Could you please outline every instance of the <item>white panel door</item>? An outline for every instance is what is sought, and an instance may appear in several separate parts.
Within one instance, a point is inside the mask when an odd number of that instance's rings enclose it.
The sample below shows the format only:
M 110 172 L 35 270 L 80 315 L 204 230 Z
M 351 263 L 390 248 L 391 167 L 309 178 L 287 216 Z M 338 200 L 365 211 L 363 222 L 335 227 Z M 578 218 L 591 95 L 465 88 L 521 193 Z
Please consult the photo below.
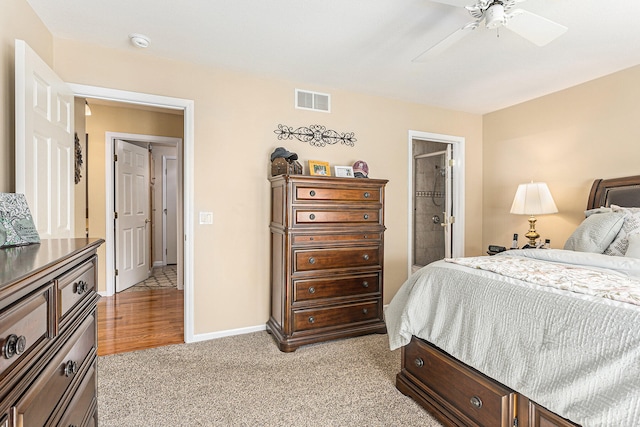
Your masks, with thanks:
M 149 202 L 149 155 L 147 149 L 121 140 L 116 140 L 115 184 L 116 224 L 116 268 L 118 272 L 116 279 L 116 293 L 124 290 L 149 277 L 149 231 L 150 227 Z
M 163 157 L 164 165 L 163 189 L 164 189 L 164 238 L 165 258 L 165 264 L 170 265 L 177 264 L 177 182 L 178 178 L 177 173 L 177 161 L 176 157 L 167 157 Z
M 41 239 L 66 237 L 74 237 L 74 172 L 75 162 L 73 109 L 74 101 L 73 92 L 23 40 L 15 40 L 15 103 L 16 129 L 15 154 L 16 192 L 25 194 L 37 229 Z

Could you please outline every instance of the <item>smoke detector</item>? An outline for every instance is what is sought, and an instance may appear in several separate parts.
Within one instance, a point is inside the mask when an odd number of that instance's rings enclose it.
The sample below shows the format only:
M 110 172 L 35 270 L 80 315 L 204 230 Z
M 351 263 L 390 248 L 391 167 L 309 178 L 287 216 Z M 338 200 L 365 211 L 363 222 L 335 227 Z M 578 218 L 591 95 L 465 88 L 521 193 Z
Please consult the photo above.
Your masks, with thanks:
M 139 48 L 145 48 L 149 47 L 150 43 L 150 39 L 146 36 L 141 34 L 135 33 L 133 33 L 129 35 L 130 40 L 133 45 Z

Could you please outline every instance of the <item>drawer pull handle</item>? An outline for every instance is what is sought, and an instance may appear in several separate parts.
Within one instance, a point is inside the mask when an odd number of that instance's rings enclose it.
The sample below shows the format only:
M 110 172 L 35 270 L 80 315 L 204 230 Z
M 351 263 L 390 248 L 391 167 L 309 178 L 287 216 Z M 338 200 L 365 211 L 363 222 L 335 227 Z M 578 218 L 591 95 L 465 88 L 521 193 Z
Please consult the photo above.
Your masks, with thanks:
M 416 366 L 420 368 L 424 366 L 424 362 L 423 359 L 419 358 L 416 358 L 414 362 Z
M 316 195 L 316 192 L 313 190 L 311 190 L 309 194 L 311 195 L 309 196 L 313 196 L 312 197 Z
M 368 288 L 369 285 L 367 281 L 363 281 L 362 285 L 364 288 Z
M 479 397 L 475 396 L 473 396 L 470 400 L 471 405 L 478 409 L 481 408 L 483 404 L 481 399 Z
M 310 220 L 315 220 L 316 217 L 315 214 L 310 214 L 309 216 Z
M 315 258 L 311 257 L 311 259 L 310 257 L 308 261 L 309 263 L 310 264 L 315 264 L 316 261 Z
M 312 324 L 315 322 L 315 318 L 312 316 L 311 316 L 308 318 L 308 322 Z
M 316 292 L 315 287 L 311 286 L 313 287 L 310 287 L 309 286 L 308 291 L 310 294 L 314 294 Z
M 367 314 L 368 312 L 368 310 L 369 309 L 365 308 L 362 310 L 363 314 Z
M 364 214 L 364 216 L 363 216 L 365 220 L 369 219 L 369 215 L 368 214 Z
M 64 370 L 64 375 L 67 377 L 71 376 L 77 373 L 78 369 L 78 364 L 74 361 L 69 360 L 65 365 Z
M 16 334 L 12 334 L 7 337 L 2 348 L 2 352 L 5 358 L 9 359 L 16 355 L 21 355 L 26 350 L 27 344 L 26 337 L 22 335 L 18 337 Z
M 88 290 L 88 283 L 84 281 L 80 280 L 75 286 L 75 293 L 79 294 L 77 295 L 81 295 L 84 293 Z
M 363 254 L 363 259 L 365 260 L 369 260 L 369 256 L 370 255 L 366 254 L 364 256 Z
M 365 192 L 364 194 L 364 198 L 368 198 L 370 197 L 370 193 L 369 192 Z

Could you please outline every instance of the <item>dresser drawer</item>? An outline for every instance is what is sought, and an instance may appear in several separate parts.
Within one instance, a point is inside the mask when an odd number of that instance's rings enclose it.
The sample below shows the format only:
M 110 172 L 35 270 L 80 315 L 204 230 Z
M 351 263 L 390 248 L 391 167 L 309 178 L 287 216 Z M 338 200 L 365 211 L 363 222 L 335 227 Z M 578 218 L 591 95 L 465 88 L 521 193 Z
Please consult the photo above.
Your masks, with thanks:
M 323 243 L 339 243 L 360 242 L 365 241 L 378 242 L 382 239 L 382 234 L 378 232 L 371 233 L 363 232 L 358 233 L 334 234 L 296 234 L 291 237 L 292 243 L 294 245 L 316 244 Z
M 294 193 L 295 195 L 294 201 L 315 201 L 348 202 L 364 202 L 379 203 L 381 200 L 381 192 L 380 188 L 370 188 L 355 185 L 351 186 L 346 185 L 342 186 L 335 185 L 330 188 L 324 187 L 320 185 L 312 185 L 299 183 L 295 185 Z
M 64 324 L 73 307 L 74 307 L 91 295 L 95 293 L 96 257 L 93 257 L 57 280 L 58 304 L 59 322 Z
M 504 426 L 508 422 L 510 397 L 513 393 L 510 389 L 490 381 L 480 374 L 470 368 L 455 364 L 449 356 L 437 350 L 429 345 L 414 338 L 404 349 L 404 367 L 408 372 L 416 377 L 432 391 L 449 402 L 459 411 L 479 425 L 486 426 Z
M 378 273 L 344 277 L 338 277 L 326 279 L 318 279 L 294 280 L 294 303 L 333 298 L 345 298 L 369 294 L 376 294 L 380 292 L 380 274 Z
M 294 310 L 293 315 L 293 328 L 295 332 L 331 327 L 344 327 L 356 323 L 380 319 L 380 305 L 379 301 L 370 301 L 372 302 L 361 303 L 325 308 L 298 310 Z
M 367 247 L 343 248 L 311 249 L 307 250 L 301 249 L 294 250 L 294 264 L 295 272 L 331 269 L 372 267 L 381 268 L 380 264 L 381 254 L 380 246 L 371 246 Z
M 88 371 L 85 375 L 72 400 L 67 408 L 61 422 L 57 425 L 64 426 L 75 426 L 79 427 L 84 425 L 89 424 L 94 415 L 96 402 L 96 361 L 90 367 Z
M 10 373 L 12 369 L 20 365 L 22 361 L 31 357 L 41 346 L 50 341 L 53 335 L 51 318 L 52 304 L 51 300 L 52 292 L 52 284 L 44 290 L 37 292 L 16 304 L 2 311 L 0 317 L 0 385 Z
M 359 223 L 364 224 L 371 223 L 376 224 L 380 223 L 380 209 L 337 209 L 333 210 L 327 209 L 301 208 L 294 208 L 294 225 L 327 224 L 331 224 L 336 225 L 341 223 L 348 224 L 355 224 Z
M 51 361 L 28 391 L 16 404 L 13 410 L 15 417 L 15 425 L 20 426 L 44 426 L 51 415 L 51 409 L 57 406 L 87 358 L 91 356 L 95 343 L 95 319 L 92 314 L 84 321 Z

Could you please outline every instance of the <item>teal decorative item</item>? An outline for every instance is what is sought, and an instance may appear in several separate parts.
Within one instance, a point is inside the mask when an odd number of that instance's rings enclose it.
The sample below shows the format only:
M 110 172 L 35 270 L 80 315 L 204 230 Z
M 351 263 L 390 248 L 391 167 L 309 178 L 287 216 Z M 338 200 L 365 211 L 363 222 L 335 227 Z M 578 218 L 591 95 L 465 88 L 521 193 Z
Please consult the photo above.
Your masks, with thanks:
M 0 248 L 40 243 L 40 238 L 29 209 L 25 195 L 17 193 L 0 193 Z

